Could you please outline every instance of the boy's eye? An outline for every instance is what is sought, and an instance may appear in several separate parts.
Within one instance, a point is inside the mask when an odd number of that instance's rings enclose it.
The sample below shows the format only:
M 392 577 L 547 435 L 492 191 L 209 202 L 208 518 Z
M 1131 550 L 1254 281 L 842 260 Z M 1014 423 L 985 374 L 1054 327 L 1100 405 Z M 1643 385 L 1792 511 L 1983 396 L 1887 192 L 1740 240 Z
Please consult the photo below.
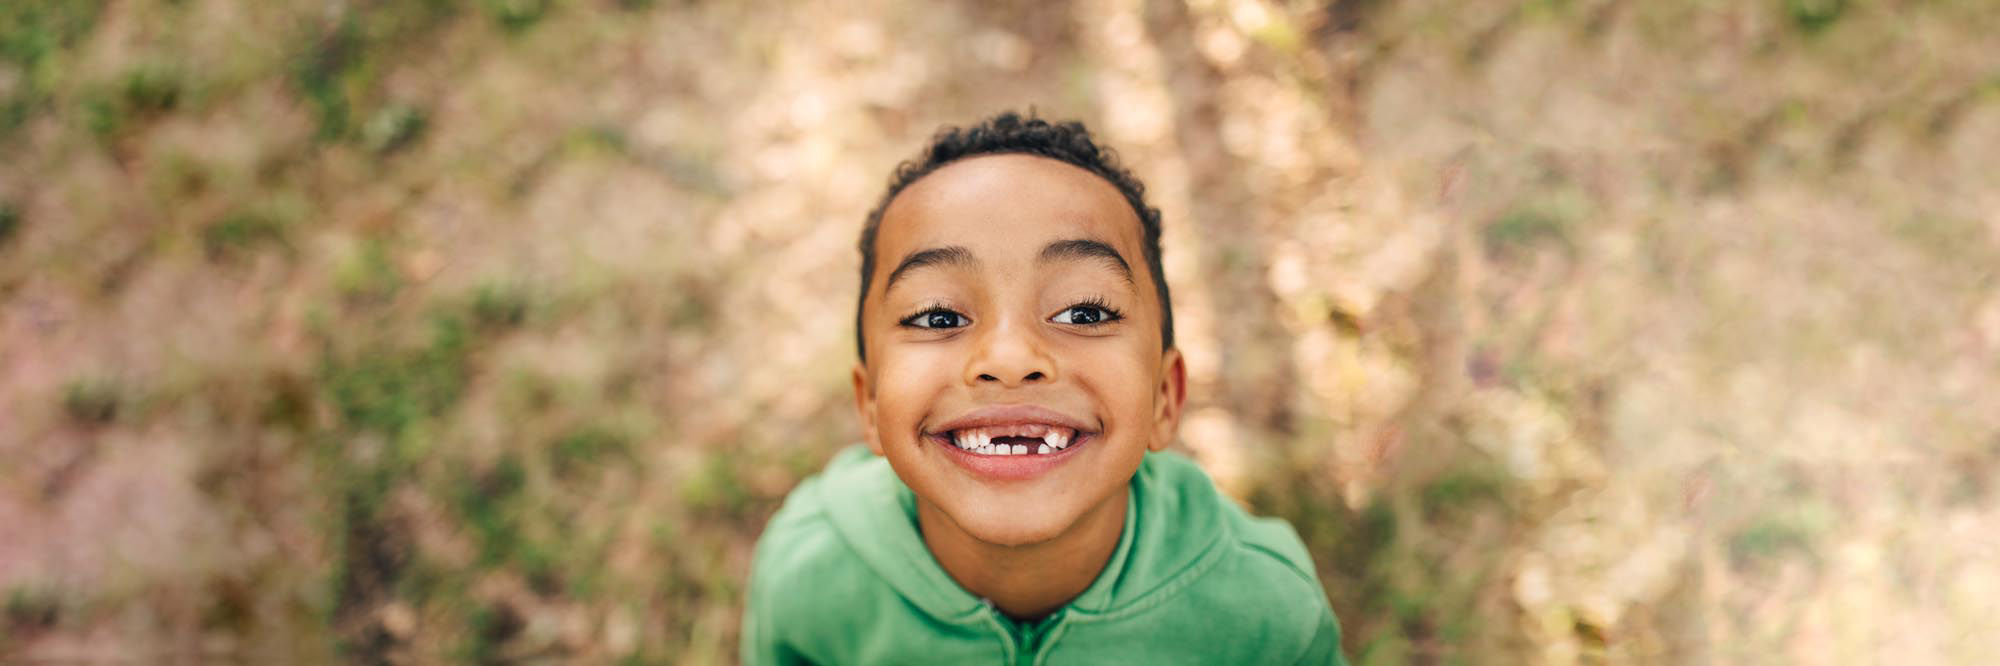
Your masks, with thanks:
M 1051 320 L 1056 323 L 1083 325 L 1099 324 L 1118 319 L 1119 315 L 1103 307 L 1085 304 L 1079 304 L 1068 308 L 1056 314 Z
M 961 327 L 967 325 L 967 320 L 963 315 L 949 310 L 939 309 L 933 309 L 913 315 L 902 322 L 903 325 L 931 329 L 944 329 Z

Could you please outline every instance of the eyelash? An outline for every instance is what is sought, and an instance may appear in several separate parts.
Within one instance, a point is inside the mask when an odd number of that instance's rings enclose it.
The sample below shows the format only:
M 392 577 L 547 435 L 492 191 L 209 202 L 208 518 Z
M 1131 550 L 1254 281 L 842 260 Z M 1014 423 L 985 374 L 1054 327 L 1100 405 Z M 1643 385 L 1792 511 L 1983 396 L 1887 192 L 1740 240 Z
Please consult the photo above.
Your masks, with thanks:
M 931 305 L 901 319 L 898 323 L 903 327 L 935 330 L 949 328 L 957 328 L 969 325 L 969 317 L 942 305 Z M 1070 323 L 1075 326 L 1097 326 L 1121 320 L 1125 317 L 1121 311 L 1113 307 L 1101 297 L 1092 297 L 1065 307 L 1056 314 L 1058 316 L 1080 308 L 1091 308 L 1102 312 L 1104 316 L 1097 322 L 1078 324 Z M 959 326 L 944 327 L 920 326 L 916 323 L 936 314 L 948 314 L 968 322 Z
M 899 325 L 910 328 L 927 329 L 936 329 L 941 327 L 918 326 L 917 322 L 935 314 L 948 314 L 969 321 L 968 317 L 944 306 L 935 304 L 927 306 L 923 309 L 900 320 Z
M 1111 306 L 1102 297 L 1092 297 L 1066 307 L 1057 313 L 1058 316 L 1080 308 L 1093 308 L 1102 312 L 1104 316 L 1100 321 L 1086 324 L 1070 324 L 1078 326 L 1096 326 L 1110 323 L 1124 319 L 1123 313 Z

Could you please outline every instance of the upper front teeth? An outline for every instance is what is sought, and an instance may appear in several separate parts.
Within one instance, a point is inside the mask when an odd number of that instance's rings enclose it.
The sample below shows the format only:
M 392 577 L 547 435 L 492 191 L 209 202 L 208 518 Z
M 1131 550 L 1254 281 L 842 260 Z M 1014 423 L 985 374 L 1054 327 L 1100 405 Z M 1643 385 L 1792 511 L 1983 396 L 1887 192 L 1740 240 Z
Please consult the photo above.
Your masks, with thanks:
M 962 449 L 985 455 L 1009 455 L 1046 454 L 1065 449 L 1071 442 L 1074 432 L 1067 428 L 1041 424 L 1029 424 L 1017 426 L 1005 426 L 961 429 L 952 434 L 954 444 Z M 992 440 L 996 437 L 1040 438 L 1042 442 L 1031 447 L 1027 444 L 995 444 Z

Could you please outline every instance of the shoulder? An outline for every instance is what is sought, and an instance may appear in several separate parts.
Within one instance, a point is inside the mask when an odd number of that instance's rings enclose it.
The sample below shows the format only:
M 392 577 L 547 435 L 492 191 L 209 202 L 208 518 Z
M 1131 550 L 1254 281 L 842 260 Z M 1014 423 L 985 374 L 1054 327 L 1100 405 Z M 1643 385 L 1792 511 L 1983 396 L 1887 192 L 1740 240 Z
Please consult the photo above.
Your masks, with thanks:
M 752 585 L 771 584 L 783 587 L 790 582 L 820 578 L 827 574 L 863 567 L 862 563 L 835 528 L 818 492 L 820 479 L 816 477 L 802 484 L 790 493 L 781 508 L 771 518 L 757 541 L 752 564 Z
M 823 583 L 856 578 L 873 578 L 870 569 L 841 532 L 832 513 L 834 496 L 846 496 L 873 471 L 871 467 L 882 462 L 857 445 L 837 453 L 822 472 L 806 479 L 788 494 L 780 509 L 771 517 L 757 541 L 752 563 L 752 585 L 762 582 L 782 584 L 803 581 Z
M 771 559 L 768 553 L 785 553 L 784 561 L 795 561 L 807 555 L 836 555 L 847 551 L 834 526 L 829 511 L 831 504 L 824 499 L 823 487 L 852 475 L 853 469 L 866 463 L 865 450 L 857 451 L 858 447 L 851 447 L 836 454 L 823 471 L 804 480 L 787 495 L 779 510 L 771 516 L 757 542 L 757 566 Z M 762 574 L 765 567 L 758 566 L 752 574 Z
M 827 611 L 841 600 L 881 596 L 886 585 L 835 526 L 824 488 L 865 461 L 850 450 L 835 457 L 824 472 L 803 482 L 789 494 L 780 509 L 772 516 L 755 546 L 750 576 L 747 620 L 764 625 L 768 639 L 790 643 L 806 637 L 795 634 L 828 629 L 838 615 Z
M 1317 587 L 1318 581 L 1310 555 L 1293 527 L 1282 519 L 1251 516 L 1234 500 L 1217 489 L 1205 471 L 1187 457 L 1173 453 L 1148 454 L 1141 470 L 1156 495 L 1171 498 L 1165 504 L 1174 515 L 1162 517 L 1180 526 L 1190 522 L 1215 523 L 1218 527 L 1217 536 L 1259 565 Z
M 1277 519 L 1246 517 L 1235 525 L 1229 553 L 1192 593 L 1196 605 L 1230 609 L 1242 618 L 1241 634 L 1261 637 L 1265 644 L 1282 654 L 1304 654 L 1312 644 L 1322 640 L 1332 617 L 1329 601 L 1302 543 L 1289 525 Z
M 1219 549 L 1213 566 L 1172 603 L 1235 619 L 1231 633 L 1267 647 L 1271 654 L 1296 655 L 1314 653 L 1330 630 L 1337 646 L 1338 630 L 1311 556 L 1294 528 L 1282 519 L 1252 516 L 1234 500 L 1219 491 L 1195 462 L 1178 455 L 1157 456 L 1155 474 L 1179 487 L 1184 507 L 1195 513 L 1212 510 L 1223 527 L 1215 546 Z
M 1159 494 L 1171 497 L 1171 507 L 1178 515 L 1170 519 L 1177 523 L 1201 516 L 1211 516 L 1222 528 L 1218 535 L 1252 561 L 1316 587 L 1318 583 L 1310 555 L 1293 527 L 1282 519 L 1250 516 L 1242 506 L 1219 490 L 1200 466 L 1185 456 L 1173 452 L 1148 455 L 1141 471 Z

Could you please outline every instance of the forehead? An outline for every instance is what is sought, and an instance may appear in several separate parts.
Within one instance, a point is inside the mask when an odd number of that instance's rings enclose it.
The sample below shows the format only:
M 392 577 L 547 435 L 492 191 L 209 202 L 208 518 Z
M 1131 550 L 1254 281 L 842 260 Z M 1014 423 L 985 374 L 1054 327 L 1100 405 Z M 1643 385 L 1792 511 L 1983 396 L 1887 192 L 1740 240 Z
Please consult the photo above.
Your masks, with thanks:
M 885 210 L 878 231 L 877 250 L 890 266 L 903 253 L 918 249 L 954 245 L 967 247 L 976 255 L 1026 255 L 1038 252 L 1051 240 L 1096 239 L 1110 244 L 1135 263 L 1140 254 L 1139 219 L 1121 194 L 1111 183 L 1084 169 L 1053 159 L 1019 153 L 974 157 L 949 164 L 909 185 Z

